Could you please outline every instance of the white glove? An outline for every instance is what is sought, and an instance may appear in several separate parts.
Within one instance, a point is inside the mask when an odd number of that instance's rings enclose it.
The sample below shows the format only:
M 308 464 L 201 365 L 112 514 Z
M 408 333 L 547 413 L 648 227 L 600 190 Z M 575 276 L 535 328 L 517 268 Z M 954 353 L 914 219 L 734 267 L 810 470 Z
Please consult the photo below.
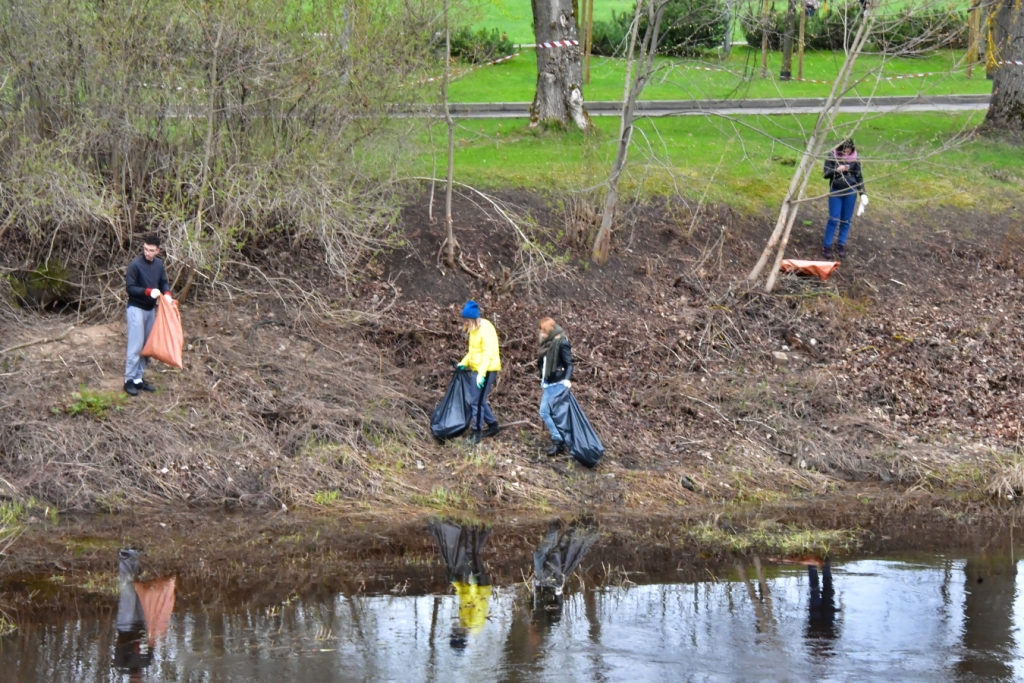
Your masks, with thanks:
M 158 299 L 161 295 L 161 293 L 159 289 L 158 288 L 154 288 L 150 290 L 150 295 L 154 300 Z
M 559 381 L 559 383 L 567 389 L 571 389 L 572 384 L 570 380 L 566 379 Z
M 862 194 L 860 198 L 860 202 L 857 211 L 857 216 L 859 217 L 863 215 L 865 211 L 866 207 L 869 203 L 868 195 Z

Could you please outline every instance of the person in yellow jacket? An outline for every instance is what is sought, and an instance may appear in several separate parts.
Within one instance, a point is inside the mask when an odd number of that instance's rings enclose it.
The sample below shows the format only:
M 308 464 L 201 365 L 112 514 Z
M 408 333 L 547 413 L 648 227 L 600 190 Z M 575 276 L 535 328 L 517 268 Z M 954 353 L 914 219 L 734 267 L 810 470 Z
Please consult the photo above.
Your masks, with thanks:
M 497 374 L 501 369 L 499 343 L 496 331 L 492 323 L 480 317 L 480 310 L 476 301 L 470 300 L 464 305 L 461 315 L 465 322 L 465 326 L 469 336 L 468 352 L 458 365 L 461 370 L 467 369 L 477 373 L 476 382 L 478 394 L 472 404 L 471 431 L 470 441 L 475 444 L 480 443 L 482 438 L 498 435 L 500 427 L 487 402 L 487 397 L 497 379 Z M 484 422 L 488 428 L 483 431 Z

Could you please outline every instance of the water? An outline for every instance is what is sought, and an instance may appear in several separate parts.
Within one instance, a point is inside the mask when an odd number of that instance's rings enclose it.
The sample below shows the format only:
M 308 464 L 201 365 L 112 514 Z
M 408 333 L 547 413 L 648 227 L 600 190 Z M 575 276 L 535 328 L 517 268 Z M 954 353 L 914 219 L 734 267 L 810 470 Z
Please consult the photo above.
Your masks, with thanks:
M 461 609 L 457 595 L 337 595 L 311 600 L 296 599 L 269 609 L 237 604 L 194 605 L 180 590 L 166 632 L 147 657 L 136 648 L 128 659 L 115 631 L 116 596 L 106 616 L 24 624 L 20 634 L 0 641 L 0 680 L 23 683 L 66 681 L 284 682 L 573 681 L 1024 681 L 1024 600 L 1016 584 L 1024 572 L 1008 560 L 971 560 L 933 555 L 922 559 L 865 559 L 832 566 L 834 596 L 823 585 L 813 594 L 807 567 L 764 563 L 764 600 L 753 565 L 740 572 L 699 583 L 607 586 L 567 592 L 559 619 L 533 609 L 527 587 L 496 586 L 476 595 L 476 612 Z

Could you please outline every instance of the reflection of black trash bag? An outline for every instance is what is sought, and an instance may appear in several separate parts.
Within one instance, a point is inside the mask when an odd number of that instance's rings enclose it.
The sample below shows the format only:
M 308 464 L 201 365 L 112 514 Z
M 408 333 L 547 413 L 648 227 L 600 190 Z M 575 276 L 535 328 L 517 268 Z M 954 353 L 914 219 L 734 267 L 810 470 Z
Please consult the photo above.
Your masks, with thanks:
M 604 452 L 603 444 L 589 422 L 575 398 L 569 390 L 564 388 L 553 397 L 551 404 L 551 414 L 556 426 L 566 442 L 568 450 L 574 458 L 586 467 L 591 468 L 596 466 Z
M 597 528 L 591 524 L 573 525 L 560 537 L 561 525 L 557 520 L 551 523 L 546 537 L 534 553 L 534 606 L 535 618 L 542 623 L 554 623 L 560 620 L 563 601 L 563 590 L 568 578 L 579 565 L 588 550 L 598 538 Z
M 573 525 L 560 535 L 561 525 L 557 520 L 552 522 L 545 538 L 534 553 L 535 586 L 556 589 L 560 593 L 567 579 L 578 566 L 589 549 L 598 538 L 597 529 L 591 525 Z
M 431 415 L 431 429 L 435 437 L 440 440 L 454 438 L 466 431 L 470 424 L 472 413 L 472 405 L 477 393 L 475 378 L 476 373 L 468 370 L 456 370 L 449 384 L 444 398 Z
M 429 530 L 437 542 L 441 556 L 446 566 L 449 582 L 460 582 L 482 586 L 491 585 L 480 554 L 490 534 L 490 530 L 481 525 L 464 528 L 454 522 L 433 520 L 429 524 Z

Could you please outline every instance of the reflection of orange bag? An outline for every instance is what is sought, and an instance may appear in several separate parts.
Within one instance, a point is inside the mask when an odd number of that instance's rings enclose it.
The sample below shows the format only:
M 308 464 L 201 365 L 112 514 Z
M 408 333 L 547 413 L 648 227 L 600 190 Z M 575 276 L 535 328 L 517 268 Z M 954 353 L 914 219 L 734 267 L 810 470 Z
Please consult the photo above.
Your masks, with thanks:
M 175 602 L 175 591 L 176 577 L 157 579 L 143 583 L 135 582 L 134 586 L 144 614 L 148 639 L 151 645 L 164 636 L 168 630 L 170 618 Z
M 785 272 L 796 272 L 801 274 L 818 276 L 822 281 L 827 280 L 832 273 L 840 264 L 840 262 L 828 261 L 815 261 L 791 259 L 784 259 L 781 263 L 781 270 Z
M 162 296 L 157 307 L 154 324 L 150 335 L 141 353 L 142 356 L 151 357 L 173 367 L 183 369 L 182 354 L 184 339 L 180 315 L 178 308 L 178 302 Z

